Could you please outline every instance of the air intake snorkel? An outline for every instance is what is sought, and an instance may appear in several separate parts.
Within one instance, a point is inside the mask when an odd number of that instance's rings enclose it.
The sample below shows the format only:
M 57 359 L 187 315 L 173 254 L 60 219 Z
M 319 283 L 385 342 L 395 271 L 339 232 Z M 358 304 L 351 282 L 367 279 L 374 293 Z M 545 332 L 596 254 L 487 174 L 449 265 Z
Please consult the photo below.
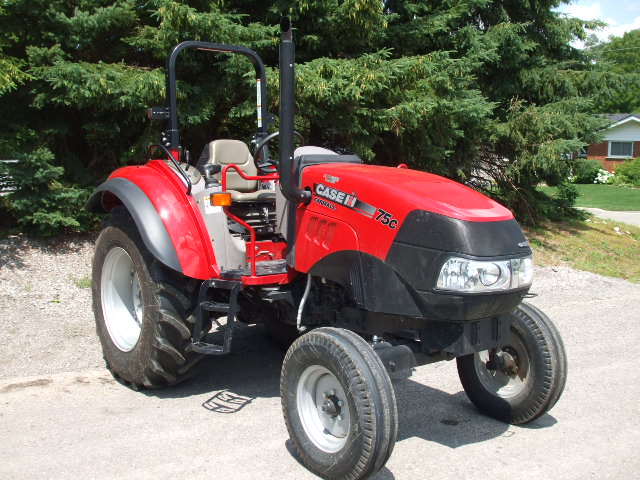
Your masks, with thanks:
M 284 17 L 280 21 L 281 33 L 281 40 L 279 48 L 280 101 L 279 161 L 280 184 L 283 195 L 293 203 L 309 202 L 311 198 L 311 192 L 299 188 L 296 182 L 293 159 L 294 143 L 294 124 L 295 92 L 294 88 L 295 78 L 294 68 L 295 48 L 292 36 L 290 18 Z

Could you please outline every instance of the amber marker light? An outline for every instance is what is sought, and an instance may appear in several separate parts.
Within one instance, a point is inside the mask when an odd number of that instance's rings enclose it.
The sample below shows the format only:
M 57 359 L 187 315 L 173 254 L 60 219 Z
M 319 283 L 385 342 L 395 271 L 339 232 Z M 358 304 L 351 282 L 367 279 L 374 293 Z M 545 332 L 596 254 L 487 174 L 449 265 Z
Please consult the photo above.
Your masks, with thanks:
M 210 199 L 211 205 L 216 206 L 231 206 L 231 194 L 226 192 L 222 192 L 220 193 L 215 193 L 211 195 Z

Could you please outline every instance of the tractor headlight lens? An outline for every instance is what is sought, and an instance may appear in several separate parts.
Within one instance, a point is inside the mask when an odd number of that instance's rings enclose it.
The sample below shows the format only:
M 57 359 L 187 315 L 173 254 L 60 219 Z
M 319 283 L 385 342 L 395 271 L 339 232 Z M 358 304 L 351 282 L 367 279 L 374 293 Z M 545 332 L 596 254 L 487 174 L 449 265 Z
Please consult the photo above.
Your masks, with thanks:
M 511 261 L 513 271 L 518 273 L 518 284 L 521 286 L 531 285 L 533 278 L 533 262 L 531 257 L 525 257 L 520 259 L 515 259 Z
M 480 261 L 458 257 L 449 257 L 442 267 L 437 280 L 436 287 L 442 290 L 466 292 L 479 292 L 502 291 L 526 287 L 531 284 L 533 276 L 533 263 L 531 257 L 524 257 L 515 259 L 495 261 Z
M 496 263 L 492 263 L 487 266 L 483 268 L 479 269 L 479 277 L 480 281 L 485 287 L 489 287 L 496 284 L 501 278 L 501 269 Z

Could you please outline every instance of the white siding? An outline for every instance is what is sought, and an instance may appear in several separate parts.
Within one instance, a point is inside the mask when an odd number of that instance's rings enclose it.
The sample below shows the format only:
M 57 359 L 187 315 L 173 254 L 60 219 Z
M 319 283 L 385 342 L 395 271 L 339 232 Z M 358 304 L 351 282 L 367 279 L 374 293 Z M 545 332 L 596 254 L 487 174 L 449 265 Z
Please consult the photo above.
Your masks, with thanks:
M 606 131 L 605 140 L 608 141 L 640 141 L 640 121 L 631 120 L 627 122 L 616 127 L 611 128 Z

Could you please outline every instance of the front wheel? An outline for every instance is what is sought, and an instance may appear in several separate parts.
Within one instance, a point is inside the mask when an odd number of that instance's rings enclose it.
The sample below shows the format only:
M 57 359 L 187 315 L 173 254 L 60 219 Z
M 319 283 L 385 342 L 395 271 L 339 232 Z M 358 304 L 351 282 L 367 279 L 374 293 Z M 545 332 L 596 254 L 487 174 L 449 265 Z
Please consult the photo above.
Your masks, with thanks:
M 397 416 L 395 396 L 387 372 L 373 349 L 362 338 L 347 330 L 332 328 L 318 328 L 304 335 L 294 342 L 285 356 L 281 376 L 281 398 L 285 422 L 294 446 L 302 461 L 311 471 L 326 479 L 355 479 L 366 478 L 384 466 L 394 447 L 397 429 Z
M 540 310 L 530 305 L 522 303 L 511 314 L 511 336 L 504 345 L 498 348 L 457 358 L 458 374 L 465 392 L 474 405 L 489 416 L 511 424 L 520 424 L 534 420 L 548 411 L 553 407 L 561 395 L 565 385 L 567 372 L 567 360 L 564 346 L 559 333 L 550 319 Z

